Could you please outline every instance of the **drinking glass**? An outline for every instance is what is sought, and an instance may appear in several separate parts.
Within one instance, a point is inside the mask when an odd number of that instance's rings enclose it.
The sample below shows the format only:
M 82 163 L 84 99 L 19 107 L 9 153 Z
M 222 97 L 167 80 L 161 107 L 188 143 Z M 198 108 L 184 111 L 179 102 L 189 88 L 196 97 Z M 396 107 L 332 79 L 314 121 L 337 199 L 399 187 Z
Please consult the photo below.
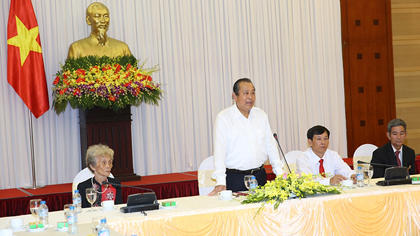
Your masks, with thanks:
M 371 164 L 368 168 L 368 187 L 371 187 L 370 183 L 370 179 L 372 178 L 374 172 L 373 171 L 373 167 Z
M 87 200 L 91 205 L 91 209 L 89 210 L 88 211 L 88 212 L 92 212 L 94 211 L 93 208 L 93 203 L 96 201 L 97 195 L 96 189 L 92 188 L 87 188 L 85 192 L 86 192 L 86 196 Z
M 364 165 L 363 167 L 363 171 L 365 179 L 369 180 L 368 181 L 368 183 L 367 187 L 371 187 L 370 182 L 371 177 L 372 179 L 373 173 L 373 166 L 371 165 Z
M 32 215 L 36 218 L 36 224 L 38 224 L 38 220 L 39 208 L 41 204 L 41 199 L 33 199 L 31 200 L 30 201 L 30 211 Z
M 251 178 L 255 175 L 245 175 L 244 178 L 244 183 L 246 188 L 250 191 L 250 187 L 251 181 L 250 183 Z
M 103 216 L 99 216 L 97 217 L 93 217 L 92 220 L 92 231 L 96 236 L 99 233 L 98 230 L 101 223 L 102 218 L 103 219 L 105 219 L 107 218 Z
M 67 213 L 69 212 L 70 208 L 70 206 L 73 206 L 73 204 L 65 204 L 63 209 L 64 213 L 65 221 L 67 221 Z

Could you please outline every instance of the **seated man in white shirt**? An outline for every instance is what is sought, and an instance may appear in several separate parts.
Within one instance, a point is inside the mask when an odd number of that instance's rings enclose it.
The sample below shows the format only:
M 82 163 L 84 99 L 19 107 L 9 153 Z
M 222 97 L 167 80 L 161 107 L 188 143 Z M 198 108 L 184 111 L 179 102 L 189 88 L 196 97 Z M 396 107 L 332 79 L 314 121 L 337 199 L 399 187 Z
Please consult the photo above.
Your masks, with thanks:
M 234 191 L 246 191 L 244 180 L 244 175 L 255 175 L 259 185 L 264 185 L 266 182 L 266 173 L 263 165 L 268 155 L 274 173 L 281 176 L 283 164 L 280 158 L 277 146 L 270 127 L 267 114 L 261 109 L 254 107 L 255 99 L 255 88 L 250 79 L 243 78 L 236 81 L 233 87 L 233 91 L 232 96 L 236 103 L 223 110 L 217 115 L 214 127 L 214 156 L 215 170 L 212 176 L 217 182 L 215 189 L 209 193 L 210 196 L 214 195 L 221 191 L 228 189 Z
M 356 182 L 356 173 L 346 164 L 338 153 L 328 149 L 330 132 L 327 128 L 318 125 L 308 129 L 307 134 L 308 142 L 311 147 L 298 156 L 296 161 L 297 169 L 297 173 L 313 174 L 315 175 L 320 173 L 324 178 L 318 180 L 321 184 L 328 185 L 337 185 L 342 181 L 351 178 L 355 184 Z

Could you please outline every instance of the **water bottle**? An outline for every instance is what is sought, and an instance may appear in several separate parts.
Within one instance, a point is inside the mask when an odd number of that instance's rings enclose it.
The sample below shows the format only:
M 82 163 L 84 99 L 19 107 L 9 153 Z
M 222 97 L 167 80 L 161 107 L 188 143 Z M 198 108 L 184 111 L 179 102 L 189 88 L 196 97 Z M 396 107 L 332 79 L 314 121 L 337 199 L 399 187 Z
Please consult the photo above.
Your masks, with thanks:
M 44 227 L 47 227 L 49 223 L 48 218 L 48 206 L 46 205 L 46 201 L 41 201 L 41 204 L 39 208 L 39 222 L 43 224 Z
M 356 175 L 357 183 L 357 187 L 363 187 L 364 185 L 364 174 L 361 166 L 360 165 L 357 169 Z
M 81 201 L 81 196 L 79 192 L 79 190 L 75 190 L 73 196 L 73 205 L 76 207 L 77 213 L 81 213 L 82 212 Z
M 251 179 L 250 185 L 250 189 L 251 191 L 255 191 L 256 187 L 257 189 L 258 183 L 255 176 L 252 176 Z
M 98 230 L 98 236 L 110 236 L 110 233 L 109 228 L 106 222 L 106 219 L 101 219 L 101 223 Z
M 78 226 L 77 215 L 77 211 L 74 206 L 70 206 L 70 209 L 68 213 L 67 214 L 68 232 L 68 234 L 77 234 L 78 232 Z

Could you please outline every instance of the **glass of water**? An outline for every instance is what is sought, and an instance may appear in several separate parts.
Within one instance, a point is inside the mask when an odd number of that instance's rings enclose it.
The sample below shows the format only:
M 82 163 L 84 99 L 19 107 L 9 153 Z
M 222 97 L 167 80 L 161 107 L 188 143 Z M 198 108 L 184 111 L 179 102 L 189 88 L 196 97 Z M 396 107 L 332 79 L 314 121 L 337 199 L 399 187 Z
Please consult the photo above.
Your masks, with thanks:
M 245 187 L 250 191 L 251 189 L 251 185 L 250 187 L 251 181 L 251 180 L 254 175 L 245 175 L 244 177 L 244 181 Z
M 102 219 L 106 219 L 106 217 L 104 216 L 100 216 L 96 217 L 93 217 L 92 220 L 92 232 L 96 235 L 98 235 L 99 232 L 98 231 Z
M 93 203 L 96 201 L 97 195 L 96 189 L 92 188 L 87 188 L 85 192 L 86 192 L 86 196 L 87 200 L 91 205 L 91 209 L 87 211 L 92 212 L 94 211 L 93 208 Z
M 372 179 L 373 173 L 373 166 L 371 165 L 365 165 L 363 168 L 364 175 L 367 180 L 368 178 L 368 183 L 367 187 L 371 187 L 370 182 L 371 177 Z
M 63 209 L 65 221 L 67 221 L 67 213 L 69 212 L 70 208 L 70 206 L 73 206 L 73 204 L 65 204 Z

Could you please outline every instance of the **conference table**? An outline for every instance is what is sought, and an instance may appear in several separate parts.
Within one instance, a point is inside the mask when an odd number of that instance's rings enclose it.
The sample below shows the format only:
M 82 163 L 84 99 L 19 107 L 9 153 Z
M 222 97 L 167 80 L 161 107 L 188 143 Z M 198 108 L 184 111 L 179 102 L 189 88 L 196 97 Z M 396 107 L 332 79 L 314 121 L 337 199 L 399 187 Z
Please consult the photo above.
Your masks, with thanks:
M 103 211 L 99 209 L 94 212 L 88 212 L 85 208 L 79 216 L 79 235 L 86 235 L 91 234 L 91 219 L 96 216 L 106 216 L 109 225 L 112 230 L 111 235 L 420 235 L 420 185 L 376 186 L 376 180 L 371 180 L 372 187 L 355 187 L 344 189 L 342 194 L 332 194 L 318 195 L 301 199 L 290 199 L 280 204 L 278 209 L 274 210 L 272 205 L 266 205 L 257 213 L 261 206 L 260 203 L 242 205 L 240 202 L 241 198 L 226 201 L 220 200 L 216 197 L 198 196 L 169 199 L 160 201 L 173 201 L 177 203 L 176 207 L 164 208 L 146 212 L 147 216 L 137 212 L 124 214 L 118 209 L 125 205 L 117 205 L 113 211 Z M 26 235 L 62 235 L 67 234 L 57 231 L 52 228 L 39 233 L 21 232 L 15 232 L 15 236 Z M 55 212 L 50 212 L 50 223 L 55 226 L 57 221 L 63 221 L 64 217 L 62 210 Z M 4 228 L 11 217 L 0 218 L 0 228 Z M 25 223 L 35 220 L 31 215 L 18 216 L 24 218 Z

